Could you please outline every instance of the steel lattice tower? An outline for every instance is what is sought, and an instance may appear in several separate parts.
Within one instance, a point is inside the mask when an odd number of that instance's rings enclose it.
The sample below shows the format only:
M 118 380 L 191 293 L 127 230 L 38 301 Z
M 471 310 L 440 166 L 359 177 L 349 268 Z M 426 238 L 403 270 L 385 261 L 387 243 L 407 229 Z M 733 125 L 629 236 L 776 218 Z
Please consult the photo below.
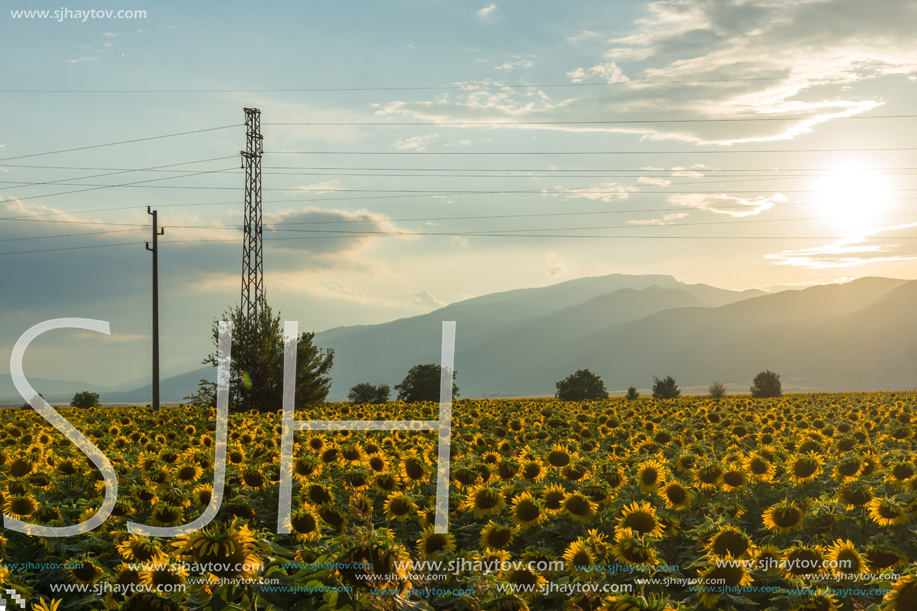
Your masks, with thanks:
M 243 168 L 245 172 L 245 217 L 244 222 L 241 308 L 246 320 L 253 325 L 257 325 L 258 307 L 263 294 L 263 270 L 261 160 L 263 153 L 263 138 L 260 132 L 260 109 L 244 108 L 247 140 L 246 149 L 241 152 Z

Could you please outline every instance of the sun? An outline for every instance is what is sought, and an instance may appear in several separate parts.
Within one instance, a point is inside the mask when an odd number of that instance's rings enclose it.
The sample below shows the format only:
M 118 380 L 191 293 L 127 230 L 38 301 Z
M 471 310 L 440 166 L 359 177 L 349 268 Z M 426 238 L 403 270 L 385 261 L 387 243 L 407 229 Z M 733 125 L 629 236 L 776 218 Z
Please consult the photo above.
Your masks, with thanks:
M 821 215 L 826 219 L 846 230 L 871 228 L 886 211 L 888 203 L 888 187 L 885 177 L 871 170 L 856 168 L 841 169 L 819 178 L 816 194 L 816 199 Z

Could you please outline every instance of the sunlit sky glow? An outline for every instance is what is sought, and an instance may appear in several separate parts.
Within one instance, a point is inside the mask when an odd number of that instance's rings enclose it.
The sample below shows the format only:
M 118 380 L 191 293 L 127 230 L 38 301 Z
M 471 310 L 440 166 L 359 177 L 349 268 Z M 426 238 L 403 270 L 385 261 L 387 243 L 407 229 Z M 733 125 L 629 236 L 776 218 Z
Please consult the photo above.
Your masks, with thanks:
M 333 2 L 321 3 L 161 2 L 131 5 L 100 1 L 88 9 L 146 9 L 147 19 L 72 21 L 13 19 L 7 9 L 1 46 L 6 58 L 1 96 L 5 118 L 0 140 L 0 255 L 5 282 L 0 315 L 0 345 L 7 356 L 16 338 L 30 326 L 51 318 L 80 316 L 111 321 L 111 338 L 62 333 L 36 341 L 25 364 L 27 375 L 113 384 L 145 374 L 149 369 L 150 267 L 147 204 L 157 209 L 166 233 L 161 240 L 162 348 L 164 369 L 187 370 L 209 350 L 211 320 L 239 299 L 241 260 L 243 106 L 262 110 L 266 286 L 272 303 L 304 330 L 374 323 L 420 314 L 480 294 L 612 273 L 657 273 L 733 289 L 806 285 L 867 276 L 915 278 L 917 215 L 914 207 L 917 47 L 913 41 L 914 3 L 895 0 L 876 5 L 850 0 L 748 2 L 675 0 L 655 2 Z M 37 153 L 234 125 L 227 129 L 49 155 Z M 29 0 L 8 9 L 57 9 Z M 3 254 L 85 246 L 74 250 Z

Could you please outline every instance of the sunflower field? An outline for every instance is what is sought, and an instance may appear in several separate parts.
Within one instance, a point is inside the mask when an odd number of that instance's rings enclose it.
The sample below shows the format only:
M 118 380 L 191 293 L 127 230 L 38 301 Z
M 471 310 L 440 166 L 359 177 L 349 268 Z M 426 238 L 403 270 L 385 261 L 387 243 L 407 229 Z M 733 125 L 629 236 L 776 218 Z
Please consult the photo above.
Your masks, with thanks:
M 230 414 L 224 496 L 218 514 L 204 529 L 174 539 L 129 534 L 126 522 L 164 526 L 187 524 L 203 513 L 213 494 L 216 417 L 212 409 L 195 407 L 58 409 L 113 463 L 119 480 L 118 501 L 106 523 L 79 536 L 44 538 L 5 530 L 0 537 L 0 576 L 7 609 L 227 609 L 558 610 L 665 611 L 706 609 L 780 611 L 917 610 L 917 447 L 917 392 L 786 395 L 775 399 L 685 397 L 664 401 L 646 398 L 577 403 L 552 400 L 460 400 L 453 406 L 448 533 L 433 532 L 437 454 L 436 434 L 422 431 L 297 433 L 293 462 L 294 487 L 289 535 L 277 534 L 281 425 L 280 412 Z M 0 410 L 0 498 L 5 514 L 30 523 L 57 526 L 80 523 L 95 514 L 105 494 L 101 474 L 71 442 L 29 408 Z M 439 407 L 436 403 L 367 405 L 328 403 L 296 415 L 301 420 L 435 420 Z

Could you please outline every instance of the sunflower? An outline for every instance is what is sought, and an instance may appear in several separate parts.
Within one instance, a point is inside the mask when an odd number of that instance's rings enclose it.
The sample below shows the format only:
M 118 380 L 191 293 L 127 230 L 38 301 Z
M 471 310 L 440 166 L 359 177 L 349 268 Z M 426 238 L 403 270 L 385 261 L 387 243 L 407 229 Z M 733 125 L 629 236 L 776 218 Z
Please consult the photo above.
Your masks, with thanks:
M 853 456 L 840 461 L 833 469 L 834 478 L 844 483 L 854 481 L 862 470 L 863 464 L 859 457 Z
M 698 589 L 701 593 L 701 604 L 707 607 L 713 607 L 719 599 L 719 595 L 713 592 L 722 585 L 732 588 L 749 585 L 754 581 L 750 575 L 743 566 L 711 566 L 702 572 L 698 580 Z
M 783 554 L 779 547 L 771 545 L 765 545 L 755 549 L 753 556 L 753 565 L 756 570 L 761 570 L 770 573 L 774 573 L 779 572 L 779 568 L 783 559 Z
M 251 578 L 261 569 L 263 561 L 259 553 L 254 531 L 234 517 L 230 523 L 222 525 L 212 524 L 192 534 L 179 536 L 175 544 L 180 554 L 189 554 L 194 562 L 202 566 L 210 574 L 219 578 Z
M 568 571 L 574 574 L 590 571 L 590 567 L 596 566 L 596 561 L 584 539 L 580 538 L 570 544 L 565 551 L 562 556 Z
M 562 487 L 556 484 L 552 484 L 543 491 L 544 509 L 548 514 L 559 514 L 562 510 L 562 504 L 566 495 L 566 493 Z
M 662 535 L 664 531 L 662 524 L 657 519 L 655 509 L 647 502 L 639 503 L 635 501 L 629 505 L 624 506 L 621 510 L 621 515 L 618 521 L 618 528 L 627 528 L 642 535 L 649 535 L 654 537 L 658 537 Z
M 786 501 L 781 502 L 766 509 L 763 513 L 763 521 L 766 528 L 781 534 L 786 534 L 791 533 L 801 528 L 804 515 L 804 511 L 793 503 Z
M 183 508 L 161 503 L 154 506 L 151 514 L 150 523 L 156 526 L 176 526 L 180 524 L 184 521 Z
M 868 504 L 873 498 L 871 493 L 868 488 L 854 484 L 844 484 L 838 488 L 836 497 L 838 502 L 842 505 L 849 511 Z
M 841 606 L 836 599 L 830 588 L 819 588 L 808 596 L 807 600 L 793 608 L 791 611 L 839 611 Z
M 892 548 L 884 546 L 871 546 L 864 551 L 864 555 L 868 562 L 871 572 L 881 572 L 890 569 L 896 569 L 906 567 L 910 562 L 907 555 L 902 552 Z
M 334 503 L 334 495 L 332 491 L 322 484 L 314 483 L 304 490 L 304 495 L 306 501 L 315 505 L 320 505 Z
M 89 558 L 87 554 L 76 561 L 69 561 L 68 565 L 73 566 L 78 568 L 68 569 L 68 575 L 71 580 L 79 584 L 90 584 L 100 579 L 104 574 L 103 569 L 96 565 Z
M 509 546 L 515 536 L 518 532 L 518 528 L 505 526 L 490 520 L 486 526 L 481 530 L 479 542 L 482 549 L 504 549 Z
M 667 509 L 678 510 L 685 509 L 690 506 L 692 499 L 690 491 L 677 481 L 673 480 L 668 482 L 658 490 L 658 494 L 664 501 Z
M 827 550 L 827 560 L 830 567 L 836 575 L 849 576 L 863 574 L 869 572 L 868 563 L 865 557 L 859 552 L 851 541 L 837 539 Z
M 403 458 L 400 471 L 402 479 L 406 486 L 411 487 L 418 486 L 427 481 L 430 475 L 425 464 L 423 459 L 414 453 L 409 453 Z
M 575 454 L 571 454 L 567 447 L 559 444 L 553 445 L 546 458 L 546 462 L 552 467 L 556 469 L 560 469 L 566 467 L 571 464 L 575 457 Z
M 791 481 L 794 485 L 798 485 L 814 481 L 821 473 L 823 469 L 823 463 L 821 458 L 814 452 L 810 452 L 806 454 L 801 454 L 793 456 L 788 462 L 787 470 Z
M 510 517 L 514 524 L 524 530 L 535 527 L 543 521 L 546 517 L 536 501 L 529 492 L 524 492 L 513 498 L 512 505 L 510 512 Z
M 870 518 L 879 525 L 885 527 L 904 524 L 910 522 L 910 517 L 905 508 L 890 499 L 882 498 L 874 498 L 868 505 Z
M 417 547 L 424 558 L 437 558 L 443 553 L 455 549 L 455 537 L 450 533 L 435 533 L 433 526 L 428 526 L 423 531 L 420 538 L 417 541 Z
M 562 511 L 569 516 L 572 520 L 580 522 L 587 522 L 596 516 L 596 504 L 585 495 L 579 492 L 573 492 L 565 496 L 561 504 Z
M 268 487 L 269 483 L 262 469 L 256 466 L 251 466 L 246 468 L 240 469 L 238 476 L 238 480 L 240 487 L 245 490 L 261 491 Z
M 179 465 L 175 466 L 172 471 L 172 477 L 180 483 L 186 484 L 195 482 L 200 478 L 204 471 L 196 464 Z
M 641 462 L 637 467 L 637 479 L 640 484 L 641 491 L 645 493 L 651 493 L 665 483 L 666 475 L 665 467 L 661 463 L 653 459 Z
M 904 575 L 892 586 L 892 590 L 884 596 L 885 605 L 882 607 L 883 611 L 904 611 L 912 609 L 917 609 L 917 576 L 913 575 Z
M 745 468 L 748 472 L 751 478 L 759 482 L 767 482 L 772 481 L 776 473 L 776 467 L 770 462 L 758 453 L 752 453 L 745 459 L 744 464 Z
M 7 498 L 4 504 L 5 513 L 19 520 L 25 520 L 31 516 L 38 508 L 38 503 L 34 496 L 30 495 L 18 495 Z
M 181 564 L 170 564 L 160 563 L 153 565 L 149 565 L 147 569 L 140 572 L 140 581 L 154 590 L 161 588 L 166 591 L 171 591 L 174 587 L 179 587 L 186 583 L 186 578 L 189 572 L 188 567 Z
M 290 513 L 289 520 L 291 533 L 294 538 L 303 543 L 319 538 L 321 535 L 321 529 L 318 516 L 310 507 L 304 506 Z
M 154 490 L 147 486 L 141 486 L 132 488 L 132 497 L 143 504 L 154 505 L 158 502 L 159 498 L 158 494 Z
M 724 558 L 733 558 L 737 559 L 750 557 L 753 552 L 753 546 L 748 536 L 736 527 L 730 525 L 721 527 L 710 539 L 706 547 L 708 553 L 717 557 Z
M 731 466 L 724 471 L 720 480 L 723 490 L 728 493 L 737 492 L 743 489 L 747 483 L 748 479 L 746 474 L 739 466 Z
M 484 486 L 477 486 L 470 489 L 462 506 L 463 511 L 470 511 L 478 518 L 501 512 L 506 505 L 506 500 L 500 490 L 492 487 Z
M 821 545 L 811 546 L 807 546 L 801 545 L 797 542 L 794 546 L 785 551 L 786 567 L 782 567 L 784 571 L 785 578 L 796 578 L 803 575 L 825 572 L 826 562 L 825 550 Z
M 139 535 L 132 535 L 116 546 L 117 551 L 125 561 L 146 563 L 161 557 L 164 553 L 161 548 L 157 540 Z
M 369 468 L 372 472 L 376 474 L 384 472 L 388 469 L 388 462 L 384 455 L 376 453 L 366 456 L 364 460 L 364 465 Z
M 616 542 L 611 551 L 616 562 L 628 566 L 655 566 L 657 563 L 657 557 L 655 551 L 629 528 L 618 528 L 614 537 Z
M 903 488 L 905 481 L 914 476 L 915 472 L 914 467 L 910 464 L 906 462 L 897 462 L 892 464 L 886 477 L 886 481 L 895 489 L 899 489 Z
M 544 478 L 545 474 L 545 470 L 543 464 L 538 460 L 533 458 L 522 461 L 519 471 L 519 475 L 525 480 L 529 482 L 537 482 Z
M 694 478 L 695 486 L 703 491 L 712 491 L 716 489 L 723 472 L 722 466 L 716 463 L 708 463 L 697 467 L 694 473 Z
M 195 504 L 206 507 L 210 504 L 213 492 L 213 487 L 209 484 L 203 484 L 194 488 L 192 494 L 192 498 Z
M 408 519 L 416 510 L 416 504 L 411 499 L 401 492 L 395 492 L 388 497 L 384 504 L 385 515 L 387 520 L 404 521 Z
M 381 473 L 373 478 L 372 486 L 379 494 L 386 495 L 396 490 L 400 487 L 400 481 L 397 475 L 386 473 Z

